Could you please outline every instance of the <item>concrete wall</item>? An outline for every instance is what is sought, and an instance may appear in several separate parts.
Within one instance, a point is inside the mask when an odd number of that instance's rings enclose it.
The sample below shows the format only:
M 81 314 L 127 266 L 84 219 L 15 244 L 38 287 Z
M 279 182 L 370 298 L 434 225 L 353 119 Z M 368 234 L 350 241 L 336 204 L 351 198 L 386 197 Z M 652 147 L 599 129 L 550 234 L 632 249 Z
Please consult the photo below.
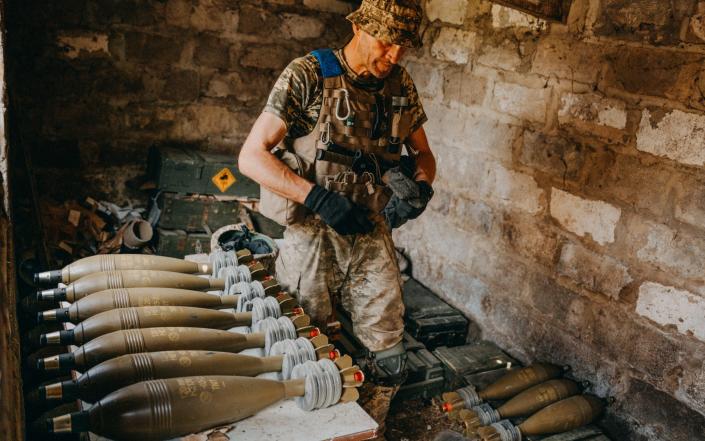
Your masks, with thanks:
M 421 89 L 430 121 L 426 127 L 440 167 L 432 211 L 395 233 L 398 244 L 405 247 L 413 262 L 414 275 L 468 314 L 483 329 L 483 334 L 523 360 L 550 360 L 571 365 L 577 376 L 591 381 L 598 395 L 616 397 L 606 422 L 615 440 L 692 440 L 705 438 L 705 135 L 703 64 L 705 57 L 705 2 L 640 0 L 575 0 L 567 25 L 550 24 L 486 1 L 426 0 L 427 26 L 424 49 L 411 57 L 408 66 Z
M 158 1 L 136 0 L 65 0 L 60 2 L 40 0 L 11 0 L 8 7 L 11 58 L 19 104 L 24 110 L 19 121 L 24 143 L 32 148 L 40 191 L 61 198 L 69 194 L 111 197 L 118 202 L 126 196 L 139 196 L 124 189 L 125 181 L 144 173 L 147 148 L 154 144 L 183 144 L 202 149 L 236 154 L 252 123 L 262 109 L 268 92 L 279 73 L 291 59 L 318 47 L 342 43 L 349 32 L 342 14 L 352 8 L 349 2 L 312 0 L 280 0 L 269 2 L 250 0 L 178 0 Z

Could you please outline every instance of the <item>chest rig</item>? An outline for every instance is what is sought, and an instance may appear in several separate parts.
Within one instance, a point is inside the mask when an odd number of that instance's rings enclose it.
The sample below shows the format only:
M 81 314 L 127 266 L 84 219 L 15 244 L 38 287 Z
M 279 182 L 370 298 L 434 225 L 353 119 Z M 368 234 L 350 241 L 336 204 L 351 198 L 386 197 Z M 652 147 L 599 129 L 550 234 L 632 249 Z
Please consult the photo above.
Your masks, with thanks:
M 359 205 L 366 207 L 373 213 L 379 213 L 390 199 L 391 191 L 382 184 L 382 176 L 387 169 L 397 166 L 402 153 L 403 141 L 408 137 L 410 129 L 410 115 L 407 97 L 403 95 L 400 69 L 396 67 L 378 90 L 368 90 L 357 86 L 348 79 L 342 66 L 332 50 L 326 49 L 312 52 L 319 62 L 323 79 L 323 99 L 318 121 L 311 133 L 303 137 L 294 139 L 291 143 L 292 150 L 306 162 L 311 174 L 307 177 L 327 189 L 343 194 Z

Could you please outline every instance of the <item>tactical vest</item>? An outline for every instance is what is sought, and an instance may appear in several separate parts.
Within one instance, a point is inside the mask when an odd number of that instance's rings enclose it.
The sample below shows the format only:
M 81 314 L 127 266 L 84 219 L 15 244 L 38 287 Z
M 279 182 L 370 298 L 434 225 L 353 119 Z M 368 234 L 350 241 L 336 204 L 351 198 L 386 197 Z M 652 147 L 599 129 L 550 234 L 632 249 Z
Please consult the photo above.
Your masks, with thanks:
M 319 62 L 323 79 L 323 101 L 317 124 L 309 134 L 298 138 L 285 138 L 273 153 L 299 175 L 329 190 L 339 192 L 357 204 L 366 207 L 373 213 L 379 213 L 390 199 L 391 192 L 383 183 L 381 178 L 385 170 L 398 165 L 402 152 L 402 145 L 410 133 L 411 114 L 408 110 L 408 101 L 401 84 L 401 69 L 395 66 L 379 91 L 370 91 L 355 86 L 345 75 L 344 69 L 332 50 L 325 49 L 312 52 Z M 260 206 L 261 213 L 284 226 L 300 222 L 311 212 L 303 206 L 290 201 L 262 188 Z

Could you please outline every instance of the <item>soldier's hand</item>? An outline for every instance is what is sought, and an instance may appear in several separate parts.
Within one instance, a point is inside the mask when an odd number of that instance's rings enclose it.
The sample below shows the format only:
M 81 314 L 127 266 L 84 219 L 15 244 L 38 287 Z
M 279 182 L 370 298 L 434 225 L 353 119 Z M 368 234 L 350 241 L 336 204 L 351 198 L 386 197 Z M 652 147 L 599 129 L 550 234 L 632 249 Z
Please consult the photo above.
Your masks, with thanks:
M 318 185 L 314 185 L 304 201 L 304 205 L 319 215 L 324 222 L 329 225 L 337 232 L 342 235 L 359 234 L 367 234 L 375 228 L 373 222 L 369 220 L 366 210 L 354 204 L 345 197 L 333 192 L 329 191 Z
M 430 184 L 424 181 L 420 181 L 415 183 L 417 187 L 417 197 L 402 198 L 395 193 L 383 210 L 383 214 L 390 229 L 398 228 L 409 220 L 417 218 L 426 208 L 433 195 L 433 190 Z

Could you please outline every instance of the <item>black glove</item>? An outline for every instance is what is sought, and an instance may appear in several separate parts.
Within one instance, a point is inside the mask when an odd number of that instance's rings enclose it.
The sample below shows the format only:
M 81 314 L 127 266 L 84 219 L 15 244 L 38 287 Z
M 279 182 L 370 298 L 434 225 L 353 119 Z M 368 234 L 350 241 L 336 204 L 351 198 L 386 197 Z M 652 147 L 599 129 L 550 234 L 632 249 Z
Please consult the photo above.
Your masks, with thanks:
M 374 224 L 368 218 L 365 210 L 354 204 L 345 197 L 333 192 L 329 191 L 318 185 L 314 185 L 304 201 L 305 206 L 321 216 L 323 221 L 334 229 L 338 233 L 343 235 L 358 234 L 366 234 L 374 230 Z
M 383 210 L 384 215 L 387 223 L 391 229 L 398 228 L 409 220 L 414 219 L 421 215 L 427 206 L 434 193 L 431 185 L 424 181 L 416 182 L 418 189 L 418 197 L 404 199 L 394 194 Z

